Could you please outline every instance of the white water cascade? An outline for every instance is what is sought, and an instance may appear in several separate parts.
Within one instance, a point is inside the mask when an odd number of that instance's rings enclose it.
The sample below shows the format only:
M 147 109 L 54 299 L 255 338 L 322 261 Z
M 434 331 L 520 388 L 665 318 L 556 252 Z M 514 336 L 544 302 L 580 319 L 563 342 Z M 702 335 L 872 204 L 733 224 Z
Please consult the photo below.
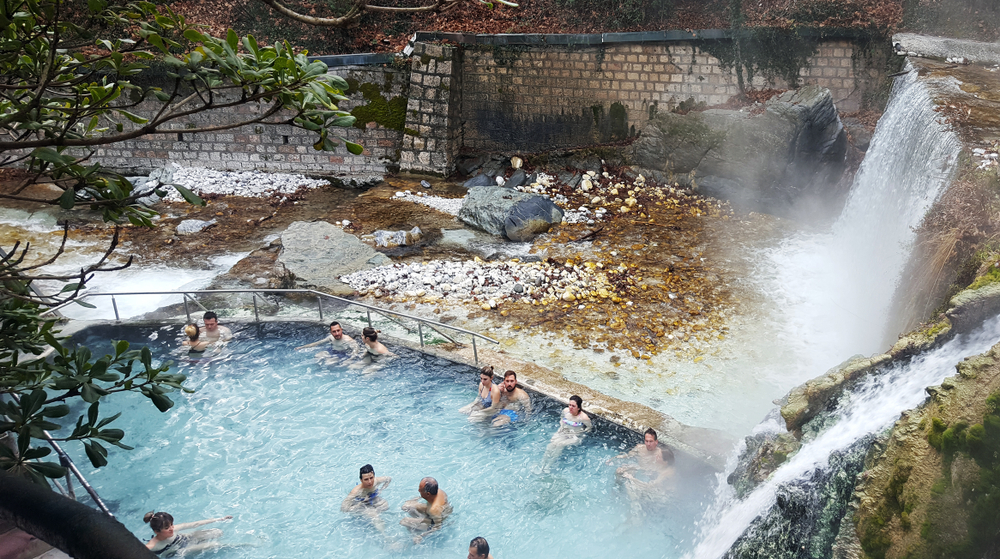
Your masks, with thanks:
M 919 356 L 907 364 L 895 367 L 879 375 L 870 376 L 855 390 L 842 400 L 835 414 L 837 419 L 834 425 L 801 448 L 788 462 L 780 467 L 770 478 L 741 501 L 735 502 L 731 500 L 715 515 L 701 523 L 708 526 L 700 542 L 690 556 L 699 559 L 713 559 L 722 556 L 744 532 L 756 518 L 775 504 L 776 491 L 781 485 L 807 476 L 815 470 L 826 466 L 832 452 L 846 449 L 861 437 L 882 431 L 891 425 L 899 416 L 901 411 L 914 408 L 926 398 L 925 387 L 939 384 L 944 378 L 955 374 L 955 365 L 965 357 L 985 352 L 1000 339 L 1000 319 L 995 318 L 968 336 L 958 336 L 938 349 Z
M 915 237 L 914 230 L 950 181 L 960 149 L 958 137 L 939 121 L 928 91 L 914 70 L 896 79 L 889 105 L 881 119 L 843 211 L 829 233 L 800 235 L 784 240 L 781 245 L 762 254 L 760 273 L 767 292 L 773 293 L 780 314 L 778 330 L 783 344 L 790 348 L 803 376 L 797 382 L 818 375 L 851 355 L 882 352 L 898 332 L 886 332 L 889 309 Z

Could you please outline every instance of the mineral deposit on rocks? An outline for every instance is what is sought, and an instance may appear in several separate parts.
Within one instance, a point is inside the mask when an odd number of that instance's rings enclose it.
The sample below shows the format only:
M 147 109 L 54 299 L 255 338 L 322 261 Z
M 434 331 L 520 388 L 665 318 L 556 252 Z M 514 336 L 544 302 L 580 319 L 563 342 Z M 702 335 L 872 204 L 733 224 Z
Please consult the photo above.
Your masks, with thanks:
M 354 291 L 335 278 L 343 274 L 349 274 L 360 269 L 384 265 L 390 262 L 389 258 L 363 243 L 358 238 L 327 222 L 294 222 L 281 235 L 282 251 L 279 260 L 296 278 L 298 282 L 308 287 L 316 287 L 340 295 L 349 295 Z

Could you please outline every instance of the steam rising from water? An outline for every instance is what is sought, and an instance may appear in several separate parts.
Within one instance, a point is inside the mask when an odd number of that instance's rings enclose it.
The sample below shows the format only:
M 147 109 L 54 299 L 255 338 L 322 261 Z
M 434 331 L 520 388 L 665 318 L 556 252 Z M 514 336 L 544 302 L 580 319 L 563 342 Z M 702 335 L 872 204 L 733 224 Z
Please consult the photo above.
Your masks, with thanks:
M 928 91 L 912 71 L 896 79 L 890 104 L 880 122 L 843 212 L 829 234 L 801 235 L 785 240 L 778 248 L 762 253 L 760 273 L 767 291 L 773 293 L 781 314 L 780 338 L 797 352 L 803 377 L 809 379 L 853 355 L 884 351 L 898 332 L 886 332 L 890 305 L 914 240 L 914 230 L 949 182 L 961 147 L 956 136 L 938 121 Z
M 881 120 L 843 212 L 830 233 L 795 236 L 784 241 L 777 248 L 762 252 L 760 275 L 779 305 L 779 345 L 790 348 L 802 379 L 811 378 L 853 354 L 883 351 L 896 333 L 886 331 L 890 305 L 921 220 L 949 182 L 961 147 L 956 136 L 938 121 L 928 91 L 912 71 L 896 80 L 890 104 Z M 831 452 L 843 450 L 863 436 L 886 429 L 903 411 L 919 405 L 925 398 L 924 387 L 939 383 L 963 357 L 987 350 L 1000 336 L 1000 320 L 995 320 L 966 339 L 956 338 L 941 348 L 867 382 L 841 403 L 836 424 L 813 440 L 742 501 L 735 501 L 729 488 L 720 488 L 716 504 L 702 522 L 703 534 L 689 558 L 712 559 L 722 556 L 756 519 L 774 505 L 776 490 L 783 484 L 809 476 L 816 469 L 826 469 Z
M 783 484 L 809 475 L 813 470 L 825 468 L 832 452 L 846 449 L 863 436 L 879 432 L 890 426 L 899 416 L 900 411 L 915 408 L 926 398 L 925 387 L 935 385 L 954 373 L 956 364 L 966 357 L 986 352 L 1000 337 L 1000 319 L 994 319 L 967 337 L 957 337 L 935 351 L 919 356 L 907 364 L 895 367 L 878 376 L 870 376 L 861 386 L 842 401 L 835 414 L 838 418 L 835 425 L 805 445 L 764 484 L 760 486 L 742 501 L 730 504 L 719 514 L 706 523 L 708 527 L 702 540 L 689 557 L 708 559 L 722 556 L 755 519 L 774 505 L 776 490 Z

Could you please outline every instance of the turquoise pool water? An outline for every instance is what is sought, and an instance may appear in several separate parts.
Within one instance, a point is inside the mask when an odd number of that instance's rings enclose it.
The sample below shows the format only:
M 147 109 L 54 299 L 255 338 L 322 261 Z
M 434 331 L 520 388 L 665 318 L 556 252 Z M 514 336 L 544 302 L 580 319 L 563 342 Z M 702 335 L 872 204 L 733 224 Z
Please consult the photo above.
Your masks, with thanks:
M 211 525 L 223 529 L 222 548 L 200 554 L 210 558 L 308 558 L 464 557 L 473 536 L 486 536 L 497 559 L 552 557 L 678 557 L 689 548 L 695 520 L 709 501 L 714 475 L 692 459 L 678 453 L 674 499 L 636 514 L 605 460 L 640 441 L 636 434 L 601 421 L 583 445 L 568 449 L 548 474 L 533 474 L 556 427 L 561 405 L 534 395 L 535 412 L 527 423 L 503 430 L 472 423 L 456 410 L 473 399 L 478 378 L 476 369 L 400 348 L 399 357 L 373 375 L 317 362 L 314 350 L 292 351 L 292 347 L 324 336 L 323 326 L 293 324 L 233 325 L 238 337 L 223 353 L 208 361 L 168 354 L 176 345 L 180 328 L 93 327 L 75 336 L 99 353 L 110 338 L 148 344 L 160 359 L 174 359 L 195 394 L 174 394 L 175 408 L 162 415 L 143 397 L 116 398 L 103 406 L 105 413 L 126 412 L 114 425 L 125 430 L 133 451 L 111 450 L 110 466 L 94 471 L 80 451 L 77 462 L 122 523 L 145 542 L 153 534 L 141 520 L 144 511 L 168 510 L 178 523 L 233 514 L 234 520 Z M 435 476 L 455 508 L 444 529 L 416 547 L 399 521 L 405 515 L 398 506 L 416 495 L 420 478 Z M 394 478 L 383 494 L 391 506 L 382 516 L 388 526 L 384 537 L 365 521 L 339 512 L 341 502 L 358 480 L 358 469 L 365 463 L 374 464 L 376 475 Z

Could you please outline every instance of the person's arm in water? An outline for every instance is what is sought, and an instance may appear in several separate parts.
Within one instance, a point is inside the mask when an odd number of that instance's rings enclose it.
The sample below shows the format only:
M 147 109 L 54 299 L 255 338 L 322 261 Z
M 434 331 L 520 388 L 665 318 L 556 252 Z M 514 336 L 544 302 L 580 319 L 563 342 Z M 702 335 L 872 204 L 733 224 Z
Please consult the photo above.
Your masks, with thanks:
M 581 414 L 585 417 L 583 417 L 582 421 L 584 425 L 584 433 L 590 433 L 593 429 L 593 424 L 591 419 L 589 415 L 581 411 Z
M 233 338 L 233 334 L 231 330 L 227 327 L 223 326 L 219 326 L 219 342 L 227 342 Z
M 361 484 L 357 484 L 351 491 L 348 495 L 343 501 L 341 507 L 341 512 L 350 512 L 354 508 L 360 504 L 355 499 L 360 492 L 362 487 Z
M 228 515 L 223 517 L 192 522 L 179 524 L 174 524 L 174 529 L 178 531 L 182 530 L 186 530 L 211 523 L 220 521 L 229 520 L 233 518 L 231 515 Z
M 376 477 L 374 481 L 376 487 L 381 484 L 380 491 L 386 489 L 392 481 L 392 478 L 388 476 L 381 477 Z
M 332 338 L 332 335 L 328 335 L 328 336 L 322 339 L 315 342 L 296 347 L 295 350 L 299 350 L 302 349 L 315 347 L 320 345 L 324 343 L 328 343 Z

